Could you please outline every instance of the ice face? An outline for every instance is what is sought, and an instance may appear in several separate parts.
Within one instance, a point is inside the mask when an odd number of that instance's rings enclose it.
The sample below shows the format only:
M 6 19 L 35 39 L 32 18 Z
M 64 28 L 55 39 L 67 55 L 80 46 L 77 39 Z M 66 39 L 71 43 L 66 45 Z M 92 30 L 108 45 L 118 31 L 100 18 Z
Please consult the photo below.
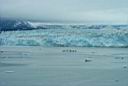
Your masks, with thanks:
M 13 31 L 1 32 L 0 37 L 0 45 L 3 46 L 37 46 L 54 47 L 128 47 L 128 29 L 127 27 L 123 28 L 119 28 L 112 26 L 97 26 L 97 27 L 92 26 L 88 26 L 91 28 L 87 28 L 87 26 L 82 25 L 84 26 L 74 25 L 58 25 L 60 26 L 54 25 L 44 25 L 43 27 L 47 29 L 28 30 L 26 31 Z

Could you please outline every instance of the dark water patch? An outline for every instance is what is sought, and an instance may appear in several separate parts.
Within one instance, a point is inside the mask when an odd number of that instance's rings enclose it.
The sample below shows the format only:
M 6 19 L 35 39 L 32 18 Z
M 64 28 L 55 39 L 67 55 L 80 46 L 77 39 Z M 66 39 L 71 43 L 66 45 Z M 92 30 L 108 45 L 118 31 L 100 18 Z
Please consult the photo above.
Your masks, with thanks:
M 8 63 L 0 62 L 0 67 L 4 67 L 15 66 L 25 66 L 29 64 L 25 64 L 13 63 Z
M 0 51 L 0 53 L 3 53 L 5 51 Z
M 124 57 L 115 57 L 115 59 L 125 60 L 124 59 L 126 58 Z
M 124 61 L 123 62 L 121 61 L 116 61 L 111 63 L 128 63 L 128 62 Z
M 127 65 L 123 65 L 123 68 L 126 69 L 127 67 Z
M 115 82 L 119 82 L 119 80 L 115 80 Z
M 30 53 L 28 52 L 15 51 L 0 51 L 0 58 L 26 58 L 30 57 Z

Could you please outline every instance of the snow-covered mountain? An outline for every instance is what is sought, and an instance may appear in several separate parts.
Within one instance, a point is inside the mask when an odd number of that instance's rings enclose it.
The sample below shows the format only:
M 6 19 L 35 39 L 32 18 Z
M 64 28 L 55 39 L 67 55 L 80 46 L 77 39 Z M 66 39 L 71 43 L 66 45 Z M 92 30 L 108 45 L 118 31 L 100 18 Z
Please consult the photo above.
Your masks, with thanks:
M 2 31 L 6 31 L 19 30 L 25 30 L 32 29 L 31 25 L 28 23 L 27 22 L 27 21 L 20 20 L 14 19 L 12 19 L 0 18 L 0 30 Z
M 0 18 L 0 31 L 7 31 L 22 30 L 26 30 L 41 29 L 106 29 L 104 28 L 109 29 L 107 28 L 116 29 L 121 29 L 128 28 L 128 25 L 94 25 L 80 24 L 62 24 L 50 23 L 36 22 L 22 20 L 10 19 Z

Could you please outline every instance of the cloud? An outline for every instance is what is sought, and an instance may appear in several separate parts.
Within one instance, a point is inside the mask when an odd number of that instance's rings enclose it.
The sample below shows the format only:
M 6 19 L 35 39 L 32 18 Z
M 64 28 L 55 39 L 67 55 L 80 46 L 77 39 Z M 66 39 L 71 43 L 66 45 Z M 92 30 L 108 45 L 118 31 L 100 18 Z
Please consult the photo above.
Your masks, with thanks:
M 94 11 L 80 12 L 73 13 L 76 15 L 75 17 L 82 21 L 87 20 L 88 21 L 101 22 L 101 23 L 106 21 L 107 22 L 112 22 L 110 23 L 114 22 L 117 23 L 121 23 L 125 22 L 125 24 L 128 19 L 128 14 L 127 16 L 128 10 L 128 9 L 112 9 L 110 10 L 100 10 Z
M 25 19 L 42 21 L 47 22 L 87 22 L 85 23 L 89 22 L 89 23 L 93 22 L 97 22 L 116 23 L 121 23 L 126 22 L 128 18 L 127 13 L 128 15 L 128 4 L 127 6 L 128 1 L 126 0 L 88 0 L 0 0 L 0 16 L 16 18 L 21 18 Z

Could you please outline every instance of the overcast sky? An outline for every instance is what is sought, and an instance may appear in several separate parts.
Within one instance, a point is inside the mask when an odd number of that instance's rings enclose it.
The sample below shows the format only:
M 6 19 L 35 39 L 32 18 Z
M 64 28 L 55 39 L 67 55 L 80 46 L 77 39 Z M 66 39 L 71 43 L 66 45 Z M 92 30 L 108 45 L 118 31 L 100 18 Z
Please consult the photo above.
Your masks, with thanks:
M 68 22 L 77 23 L 75 22 L 82 23 L 128 23 L 128 0 L 0 0 L 0 16 L 2 17 L 6 17 L 17 18 L 41 21 L 46 22 Z

